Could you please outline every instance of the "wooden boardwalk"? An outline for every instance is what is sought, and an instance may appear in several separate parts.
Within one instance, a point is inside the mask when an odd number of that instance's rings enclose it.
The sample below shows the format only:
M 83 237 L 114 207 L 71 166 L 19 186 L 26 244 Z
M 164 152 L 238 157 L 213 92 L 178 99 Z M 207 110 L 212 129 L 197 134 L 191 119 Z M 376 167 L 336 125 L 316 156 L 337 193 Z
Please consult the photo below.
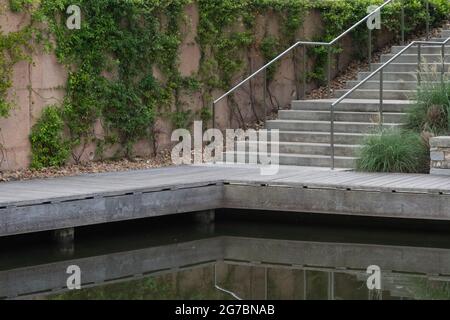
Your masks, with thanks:
M 223 208 L 236 208 L 375 216 L 422 219 L 450 220 L 450 177 L 432 175 L 363 173 L 348 171 L 333 171 L 321 168 L 282 166 L 276 175 L 262 176 L 257 166 L 237 166 L 203 165 L 173 167 L 113 173 L 91 174 L 69 177 L 0 183 L 0 236 L 56 229 L 154 216 Z

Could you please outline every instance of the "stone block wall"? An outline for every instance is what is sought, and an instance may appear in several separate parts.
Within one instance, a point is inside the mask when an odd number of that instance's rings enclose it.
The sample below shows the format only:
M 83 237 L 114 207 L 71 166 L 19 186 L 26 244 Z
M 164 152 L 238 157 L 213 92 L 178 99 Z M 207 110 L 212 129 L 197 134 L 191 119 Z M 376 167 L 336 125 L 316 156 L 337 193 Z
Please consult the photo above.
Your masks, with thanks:
M 430 150 L 431 165 L 430 174 L 441 174 L 450 175 L 450 136 L 440 136 L 438 137 L 434 137 L 430 139 L 430 145 L 431 149 Z

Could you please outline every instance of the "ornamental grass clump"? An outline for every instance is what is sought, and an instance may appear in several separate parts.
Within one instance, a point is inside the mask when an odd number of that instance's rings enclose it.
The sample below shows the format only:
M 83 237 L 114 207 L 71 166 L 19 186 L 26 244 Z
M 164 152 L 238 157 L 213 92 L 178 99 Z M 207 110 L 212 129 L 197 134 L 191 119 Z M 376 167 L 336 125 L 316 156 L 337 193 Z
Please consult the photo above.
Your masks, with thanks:
M 418 132 L 429 132 L 435 135 L 446 135 L 450 133 L 450 81 L 440 82 L 440 75 L 435 75 L 431 81 L 423 81 L 417 91 L 416 100 L 418 101 L 407 110 L 408 118 L 407 124 L 408 128 Z
M 408 131 L 403 131 L 399 129 L 383 129 L 366 138 L 360 151 L 359 158 L 357 162 L 357 169 L 361 171 L 376 172 L 420 173 L 427 171 L 428 163 L 428 149 L 426 144 L 419 133 Z

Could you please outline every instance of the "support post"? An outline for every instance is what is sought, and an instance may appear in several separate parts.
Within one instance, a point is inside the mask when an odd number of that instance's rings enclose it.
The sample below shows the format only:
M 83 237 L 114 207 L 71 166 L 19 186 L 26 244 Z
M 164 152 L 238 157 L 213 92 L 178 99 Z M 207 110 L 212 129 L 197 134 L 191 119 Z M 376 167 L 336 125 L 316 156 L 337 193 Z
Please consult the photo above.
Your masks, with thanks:
M 206 233 L 214 233 L 215 229 L 215 211 L 216 210 L 212 209 L 211 210 L 207 210 L 198 212 L 194 214 L 195 221 L 198 223 L 199 230 Z
M 429 4 L 429 0 L 426 0 L 426 40 L 429 40 L 430 26 L 430 15 Z
M 381 69 L 380 72 L 380 84 L 379 103 L 379 115 L 380 129 L 384 128 L 383 127 L 383 89 L 384 80 L 383 82 L 384 75 L 383 74 L 383 69 Z
M 328 46 L 328 61 L 327 66 L 328 70 L 327 83 L 327 97 L 330 98 L 331 96 L 331 46 Z
M 418 71 L 417 76 L 418 84 L 420 87 L 421 81 L 421 43 L 419 43 L 418 46 Z
M 263 74 L 264 79 L 263 80 L 263 99 L 264 99 L 263 103 L 264 113 L 263 117 L 264 121 L 264 125 L 267 121 L 267 69 L 264 69 Z M 298 95 L 299 94 L 297 90 L 297 97 Z
M 335 168 L 335 162 L 334 135 L 334 107 L 335 106 L 331 105 L 330 114 L 330 139 L 331 157 L 331 170 L 334 170 Z
M 441 74 L 441 84 L 444 85 L 444 81 L 445 67 L 445 44 L 443 44 L 441 50 L 442 67 Z
M 302 99 L 306 99 L 306 76 L 307 78 L 306 69 L 307 64 L 306 61 L 306 45 L 303 45 L 303 76 L 302 74 L 303 82 L 303 87 L 302 85 L 303 92 Z
M 75 229 L 73 228 L 65 228 L 67 229 L 62 229 L 54 230 L 53 233 L 53 238 L 57 243 L 62 244 L 73 243 L 75 234 Z
M 401 15 L 401 42 L 403 46 L 405 43 L 405 14 L 404 7 L 404 3 L 402 0 Z
M 298 47 L 295 47 L 292 52 L 293 54 L 294 73 L 294 77 L 296 92 L 296 100 L 299 100 L 300 98 L 300 83 L 298 73 L 298 57 L 297 50 L 298 52 Z M 266 73 L 266 69 L 265 68 L 264 73 Z
M 212 128 L 215 129 L 215 104 L 213 101 L 212 105 L 212 109 L 211 111 L 212 117 Z
M 74 244 L 74 240 L 75 232 L 74 228 L 68 228 L 64 229 L 60 229 L 52 231 L 52 234 L 53 238 L 57 245 L 58 249 L 60 253 L 66 256 L 72 256 L 74 252 L 75 249 Z

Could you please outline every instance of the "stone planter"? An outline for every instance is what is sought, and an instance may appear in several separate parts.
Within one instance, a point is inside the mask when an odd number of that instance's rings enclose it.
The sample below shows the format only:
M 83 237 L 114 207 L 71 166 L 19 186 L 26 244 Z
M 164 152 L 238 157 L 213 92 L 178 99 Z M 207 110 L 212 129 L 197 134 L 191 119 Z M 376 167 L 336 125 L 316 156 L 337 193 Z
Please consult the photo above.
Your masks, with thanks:
M 430 174 L 443 174 L 450 175 L 450 136 L 440 136 L 438 137 L 434 137 L 430 139 L 430 156 L 431 160 L 430 165 L 431 167 Z

